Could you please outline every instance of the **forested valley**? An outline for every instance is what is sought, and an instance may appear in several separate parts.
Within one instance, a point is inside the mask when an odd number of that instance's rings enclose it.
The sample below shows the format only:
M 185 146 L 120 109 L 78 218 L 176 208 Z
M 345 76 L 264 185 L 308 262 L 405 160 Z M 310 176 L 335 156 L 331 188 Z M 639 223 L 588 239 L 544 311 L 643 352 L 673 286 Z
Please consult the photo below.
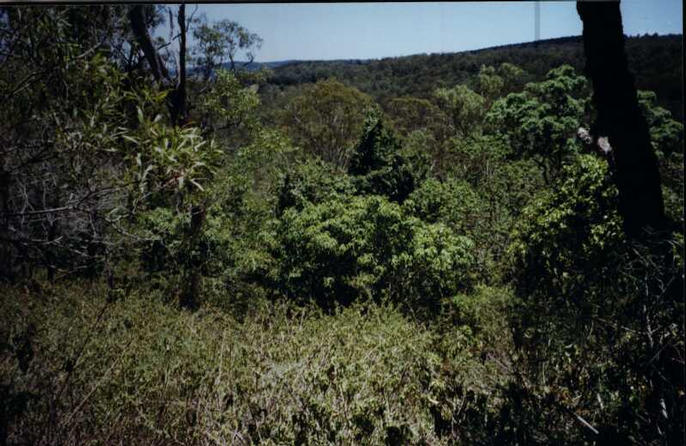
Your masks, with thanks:
M 249 70 L 263 39 L 237 22 L 208 20 L 186 5 L 5 6 L 0 9 L 0 419 L 0 445 L 123 444 L 229 444 L 546 445 L 551 444 L 676 445 L 684 442 L 684 201 L 682 36 L 623 37 L 618 2 L 580 2 L 577 6 L 584 36 L 452 54 L 423 55 L 367 61 L 295 62 Z M 156 32 L 165 23 L 170 35 Z

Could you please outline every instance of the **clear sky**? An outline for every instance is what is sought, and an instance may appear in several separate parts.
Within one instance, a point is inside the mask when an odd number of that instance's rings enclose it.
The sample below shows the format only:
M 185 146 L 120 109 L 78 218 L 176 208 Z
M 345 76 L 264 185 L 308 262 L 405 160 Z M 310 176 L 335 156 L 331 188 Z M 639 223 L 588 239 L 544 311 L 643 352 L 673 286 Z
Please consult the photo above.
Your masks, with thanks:
M 256 4 L 210 4 L 200 5 L 196 14 L 204 13 L 210 22 L 226 19 L 236 21 L 264 38 L 264 43 L 255 61 L 349 59 L 365 59 L 425 53 L 456 52 L 506 44 L 533 41 L 535 36 L 535 2 L 419 2 L 413 3 Z M 625 35 L 682 33 L 682 0 L 622 0 L 621 6 Z M 581 34 L 581 22 L 577 14 L 574 1 L 540 1 L 540 31 L 542 39 Z M 187 5 L 187 16 L 196 8 L 192 5 Z

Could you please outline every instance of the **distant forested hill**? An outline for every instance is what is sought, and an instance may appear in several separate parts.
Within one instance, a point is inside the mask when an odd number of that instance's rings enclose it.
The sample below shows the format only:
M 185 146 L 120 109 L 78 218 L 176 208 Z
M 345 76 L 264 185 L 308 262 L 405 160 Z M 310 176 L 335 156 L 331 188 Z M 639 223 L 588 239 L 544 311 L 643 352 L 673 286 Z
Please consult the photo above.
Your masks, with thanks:
M 540 79 L 550 69 L 565 63 L 573 66 L 581 73 L 584 63 L 583 45 L 580 36 L 574 36 L 456 53 L 416 55 L 375 60 L 303 61 L 272 65 L 273 73 L 269 81 L 272 86 L 282 88 L 334 77 L 369 94 L 382 104 L 390 98 L 408 95 L 426 98 L 437 87 L 447 87 L 466 82 L 477 73 L 481 65 L 496 65 L 509 61 L 530 73 L 531 81 Z M 682 118 L 682 35 L 651 36 L 647 35 L 640 37 L 628 37 L 626 46 L 631 70 L 635 73 L 638 89 L 656 91 L 660 105 L 669 109 L 678 120 Z

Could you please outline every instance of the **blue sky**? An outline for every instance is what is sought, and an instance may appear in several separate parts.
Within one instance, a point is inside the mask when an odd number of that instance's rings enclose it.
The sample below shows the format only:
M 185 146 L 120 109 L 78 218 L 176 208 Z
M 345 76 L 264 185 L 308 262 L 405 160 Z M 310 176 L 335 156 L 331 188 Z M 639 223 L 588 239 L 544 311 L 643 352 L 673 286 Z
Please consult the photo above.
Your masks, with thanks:
M 209 22 L 225 19 L 236 21 L 262 37 L 265 41 L 256 58 L 257 62 L 292 59 L 320 60 L 327 59 L 368 59 L 424 53 L 453 52 L 534 40 L 535 30 L 534 24 L 535 10 L 534 2 L 423 2 L 417 3 L 256 4 L 218 4 L 200 5 L 196 14 L 204 13 Z M 682 0 L 622 0 L 621 6 L 625 33 L 631 35 L 650 33 L 666 34 L 682 32 Z M 573 1 L 541 1 L 540 6 L 541 27 L 541 39 L 581 34 L 581 24 Z M 196 8 L 190 4 L 187 9 L 188 16 Z

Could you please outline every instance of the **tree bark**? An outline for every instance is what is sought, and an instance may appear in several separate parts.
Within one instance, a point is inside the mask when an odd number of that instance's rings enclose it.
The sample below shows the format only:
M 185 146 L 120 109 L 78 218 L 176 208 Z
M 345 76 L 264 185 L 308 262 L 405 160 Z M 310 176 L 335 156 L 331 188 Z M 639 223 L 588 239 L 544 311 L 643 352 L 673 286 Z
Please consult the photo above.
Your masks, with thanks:
M 133 33 L 141 48 L 145 57 L 149 64 L 153 75 L 157 82 L 164 82 L 168 77 L 168 73 L 164 64 L 154 46 L 152 40 L 145 23 L 143 5 L 140 4 L 132 6 L 129 10 L 129 18 L 131 22 Z
M 129 10 L 129 16 L 133 33 L 137 40 L 151 69 L 153 76 L 158 84 L 163 88 L 172 90 L 169 95 L 167 102 L 171 123 L 176 126 L 185 124 L 187 119 L 186 65 L 186 43 L 187 32 L 185 13 L 185 4 L 181 4 L 179 8 L 177 19 L 180 29 L 179 62 L 179 73 L 177 73 L 177 81 L 173 82 L 169 77 L 169 73 L 161 57 L 155 48 L 145 23 L 143 5 L 134 5 Z
M 179 301 L 180 306 L 185 309 L 194 310 L 198 308 L 201 282 L 202 277 L 200 270 L 204 261 L 204 255 L 196 252 L 199 248 L 199 244 L 203 226 L 205 219 L 205 207 L 202 205 L 196 205 L 191 207 L 191 222 L 187 238 L 186 250 L 189 257 L 184 266 L 184 282 Z
M 644 238 L 648 229 L 661 230 L 665 227 L 664 207 L 657 159 L 651 145 L 648 125 L 639 108 L 634 80 L 629 70 L 625 50 L 619 1 L 584 1 L 578 0 L 577 10 L 583 23 L 583 40 L 586 59 L 586 73 L 593 85 L 593 100 L 597 113 L 593 132 L 596 137 L 607 136 L 614 150 L 615 178 L 619 193 L 619 210 L 623 218 L 625 233 L 632 238 Z
M 177 18 L 180 29 L 179 62 L 179 81 L 175 92 L 176 106 L 176 124 L 185 124 L 188 118 L 187 107 L 186 80 L 186 34 L 187 30 L 185 14 L 185 4 L 181 4 L 179 7 L 178 16 Z

